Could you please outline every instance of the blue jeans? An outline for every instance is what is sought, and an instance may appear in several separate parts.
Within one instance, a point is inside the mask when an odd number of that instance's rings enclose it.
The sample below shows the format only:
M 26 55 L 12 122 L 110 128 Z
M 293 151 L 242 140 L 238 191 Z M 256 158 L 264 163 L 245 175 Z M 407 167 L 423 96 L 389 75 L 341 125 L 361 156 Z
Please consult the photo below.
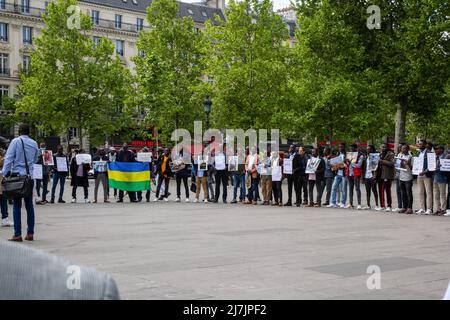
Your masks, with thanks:
M 345 205 L 347 196 L 347 178 L 343 176 L 336 175 L 334 179 L 333 186 L 332 184 L 331 203 L 336 206 L 336 200 L 337 188 L 341 187 L 340 188 L 341 192 L 341 203 Z
M 33 195 L 23 198 L 24 203 L 25 201 L 25 206 L 27 214 L 27 234 L 34 234 L 35 216 L 33 204 Z M 21 223 L 21 216 L 22 198 L 14 198 L 13 208 L 14 228 L 15 236 L 21 236 L 22 232 Z
M 1 196 L 0 194 L 0 207 L 1 215 L 2 219 L 4 219 L 8 217 L 8 200 L 6 194 L 2 194 Z
M 233 176 L 233 185 L 234 183 L 233 192 L 233 200 L 236 200 L 237 198 L 237 189 L 240 188 L 240 195 L 239 199 L 242 201 L 246 200 L 245 199 L 245 188 L 246 190 L 245 183 L 245 175 L 244 175 L 240 173 L 235 173 Z
M 59 182 L 60 186 L 59 199 L 60 200 L 63 198 L 64 188 L 66 178 L 66 174 L 54 173 L 53 177 L 53 181 L 51 194 L 51 198 L 53 201 L 55 197 L 55 193 L 58 182 Z
M 403 207 L 403 201 L 402 197 L 401 186 L 399 178 L 398 178 L 394 180 L 396 180 L 396 186 L 397 204 L 397 208 L 402 209 Z

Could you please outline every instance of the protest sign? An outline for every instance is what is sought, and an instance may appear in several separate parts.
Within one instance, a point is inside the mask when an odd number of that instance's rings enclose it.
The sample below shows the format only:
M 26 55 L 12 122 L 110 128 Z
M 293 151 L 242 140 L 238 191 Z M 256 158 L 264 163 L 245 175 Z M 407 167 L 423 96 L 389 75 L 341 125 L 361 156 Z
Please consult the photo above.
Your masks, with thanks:
M 293 159 L 284 159 L 283 168 L 284 173 L 287 174 L 291 174 L 293 173 L 292 160 Z
M 39 164 L 33 164 L 33 168 L 32 177 L 34 179 L 42 180 L 43 178 L 43 166 Z
M 48 166 L 53 166 L 54 164 L 53 152 L 50 150 L 45 150 L 42 156 L 43 158 L 43 165 Z
M 67 161 L 66 157 L 56 157 L 56 163 L 57 171 L 60 172 L 68 172 L 68 168 Z
M 90 154 L 77 154 L 76 157 L 76 161 L 77 165 L 85 164 L 89 164 L 93 161 L 90 159 L 92 159 Z
M 151 163 L 152 161 L 152 152 L 138 152 L 137 155 L 137 161 L 140 162 L 146 162 Z

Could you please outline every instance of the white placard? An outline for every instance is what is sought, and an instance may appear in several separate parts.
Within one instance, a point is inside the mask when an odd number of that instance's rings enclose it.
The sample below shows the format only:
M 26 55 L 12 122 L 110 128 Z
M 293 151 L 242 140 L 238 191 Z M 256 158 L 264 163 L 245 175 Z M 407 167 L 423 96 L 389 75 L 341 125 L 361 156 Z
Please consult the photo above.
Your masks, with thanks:
M 377 170 L 379 161 L 380 159 L 380 153 L 370 153 L 369 156 L 367 166 L 373 171 Z
M 284 159 L 283 168 L 284 173 L 287 174 L 292 174 L 293 170 L 292 161 L 292 159 Z
M 282 175 L 282 167 L 280 166 L 273 166 L 272 169 L 272 181 L 278 182 L 276 181 L 281 181 Z
M 152 152 L 138 152 L 137 155 L 137 160 L 138 162 L 142 162 L 151 163 L 152 161 Z
M 107 172 L 107 161 L 94 161 L 93 164 L 93 168 L 95 172 Z
M 412 160 L 413 167 L 412 170 L 412 174 L 414 175 L 418 175 L 423 171 L 424 159 L 423 157 L 413 157 Z
M 215 156 L 215 166 L 216 170 L 225 170 L 226 166 L 225 161 L 225 156 L 221 154 Z
M 428 171 L 436 171 L 436 165 L 437 163 L 436 158 L 436 154 L 434 153 L 427 153 L 427 157 Z
M 67 160 L 66 157 L 56 157 L 56 161 L 57 171 L 60 172 L 68 172 Z
M 86 164 L 91 164 L 92 160 L 92 159 L 90 154 L 77 154 L 76 157 L 76 161 L 77 165 Z
M 40 164 L 33 164 L 33 168 L 32 177 L 34 179 L 42 180 L 43 178 L 43 166 Z
M 313 174 L 316 172 L 317 168 L 318 167 L 320 163 L 320 159 L 318 158 L 310 158 L 309 160 L 308 158 L 307 166 L 305 172 L 305 173 L 309 174 Z
M 198 156 L 198 170 L 201 170 L 206 171 L 208 169 L 209 157 L 207 156 Z
M 450 172 L 450 159 L 440 159 L 440 171 Z
M 339 164 L 342 164 L 343 162 L 342 157 L 340 156 L 336 156 L 338 157 L 331 158 L 330 161 L 330 166 L 334 167 L 335 166 Z
M 238 156 L 231 156 L 227 159 L 229 159 L 228 168 L 229 171 L 238 171 Z

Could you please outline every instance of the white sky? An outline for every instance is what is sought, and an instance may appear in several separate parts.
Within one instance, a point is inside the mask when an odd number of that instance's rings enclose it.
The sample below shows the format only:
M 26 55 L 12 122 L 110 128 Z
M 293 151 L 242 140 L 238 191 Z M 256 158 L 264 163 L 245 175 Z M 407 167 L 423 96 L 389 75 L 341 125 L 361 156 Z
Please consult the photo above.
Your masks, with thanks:
M 272 0 L 274 4 L 274 9 L 276 10 L 281 8 L 288 7 L 290 3 L 290 0 Z M 179 1 L 186 2 L 200 2 L 200 0 L 181 0 Z M 225 1 L 228 2 L 227 0 Z

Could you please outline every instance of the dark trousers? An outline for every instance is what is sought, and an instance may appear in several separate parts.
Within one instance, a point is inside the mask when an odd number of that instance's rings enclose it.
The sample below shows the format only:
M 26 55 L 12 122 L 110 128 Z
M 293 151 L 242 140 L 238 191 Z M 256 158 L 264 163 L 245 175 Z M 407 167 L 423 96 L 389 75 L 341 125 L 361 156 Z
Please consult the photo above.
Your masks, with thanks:
M 36 180 L 36 191 L 39 198 L 41 195 L 40 189 L 42 184 L 42 201 L 45 201 L 48 193 L 48 189 L 49 175 L 45 175 L 44 173 L 42 180 Z
M 316 186 L 316 181 L 314 180 L 309 180 L 308 182 L 309 198 L 309 203 L 312 204 L 314 203 L 314 193 L 313 195 L 315 184 Z
M 22 198 L 13 198 L 13 208 L 14 230 L 14 236 L 21 236 L 22 234 L 21 217 L 22 199 L 25 204 L 27 215 L 27 234 L 34 234 L 35 218 L 35 214 L 33 204 L 33 195 Z
M 185 191 L 186 199 L 190 198 L 189 197 L 188 178 L 187 176 L 182 176 L 176 175 L 176 179 L 177 197 L 180 198 L 181 198 L 181 182 L 183 182 Z
M 330 202 L 332 187 L 334 181 L 334 177 L 327 177 L 325 178 L 326 190 L 326 204 L 328 205 Z
M 294 187 L 296 203 L 301 203 L 300 186 L 300 184 L 299 177 L 291 174 L 289 175 L 287 175 L 288 189 L 288 198 L 287 202 L 290 203 L 292 203 L 292 195 L 293 187 Z
M 274 198 L 274 202 L 277 203 L 282 203 L 282 185 L 281 181 L 272 181 L 272 194 Z
M 7 195 L 5 194 L 0 194 L 0 207 L 1 215 L 2 219 L 4 219 L 8 217 L 8 202 Z
M 370 202 L 371 196 L 371 192 L 373 193 L 375 202 L 375 205 L 378 206 L 378 194 L 376 180 L 372 179 L 367 179 L 365 180 L 366 194 L 367 206 L 370 207 L 371 207 Z
M 223 202 L 226 202 L 227 198 L 228 175 L 227 171 L 221 171 L 216 171 L 215 178 L 216 185 L 215 188 L 215 201 L 219 201 L 218 200 L 220 196 L 220 188 L 222 185 L 223 193 L 223 197 L 222 195 Z
M 139 191 L 135 194 L 137 195 L 137 199 L 138 201 L 142 201 L 142 199 L 143 191 Z M 146 194 L 145 196 L 147 201 L 151 200 L 150 199 L 150 190 L 148 190 L 147 189 Z
M 402 206 L 401 208 L 406 209 L 412 209 L 413 203 L 413 191 L 412 189 L 413 185 L 413 181 L 400 181 L 399 179 L 399 183 L 401 191 Z M 400 209 L 400 204 L 399 203 L 399 207 Z
M 138 200 L 136 198 L 136 192 L 134 192 L 128 191 L 128 195 L 130 199 L 130 201 L 134 201 Z M 124 196 L 124 192 L 123 190 L 119 190 L 119 200 L 122 200 L 123 201 Z
M 401 188 L 400 179 L 398 178 L 394 180 L 396 181 L 396 187 L 397 203 L 397 207 L 400 209 L 407 208 L 403 206 L 404 203 L 403 198 L 403 194 L 401 190 Z
M 324 191 L 326 184 L 326 180 L 324 179 L 316 179 L 316 189 L 317 193 L 316 202 L 317 204 L 321 204 L 322 200 L 323 191 Z
M 170 177 L 165 177 L 161 175 L 158 177 L 158 181 L 156 193 L 156 197 L 159 198 L 160 191 L 163 181 L 165 185 L 165 189 L 164 196 L 160 196 L 166 198 L 167 198 L 169 194 L 169 189 Z
M 249 201 L 257 201 L 258 194 L 257 193 L 259 182 L 259 178 L 255 178 L 251 177 L 251 183 L 250 188 L 249 188 L 247 193 L 247 197 Z
M 361 182 L 361 178 L 359 177 L 350 176 L 348 177 L 349 193 L 349 202 L 352 207 L 353 205 L 353 194 L 355 188 L 356 190 L 358 205 L 361 205 L 361 190 L 360 186 Z
M 76 183 L 72 188 L 72 198 L 76 199 L 76 195 L 77 187 L 78 187 Z M 87 186 L 83 186 L 84 194 L 84 199 L 88 199 L 88 188 Z
M 300 175 L 299 178 L 299 193 L 298 203 L 301 203 L 302 201 L 302 191 L 303 193 L 303 203 L 307 203 L 308 201 L 308 175 Z
M 53 176 L 53 180 L 51 194 L 51 199 L 54 201 L 56 188 L 59 182 L 60 187 L 59 196 L 59 200 L 62 200 L 64 191 L 65 182 L 66 178 L 66 174 L 63 175 L 58 173 L 54 173 Z
M 391 208 L 392 208 L 392 196 L 391 192 L 392 180 L 379 180 L 378 183 L 379 190 L 380 202 L 381 207 L 384 208 L 385 206 L 385 195 L 386 193 L 387 206 Z

